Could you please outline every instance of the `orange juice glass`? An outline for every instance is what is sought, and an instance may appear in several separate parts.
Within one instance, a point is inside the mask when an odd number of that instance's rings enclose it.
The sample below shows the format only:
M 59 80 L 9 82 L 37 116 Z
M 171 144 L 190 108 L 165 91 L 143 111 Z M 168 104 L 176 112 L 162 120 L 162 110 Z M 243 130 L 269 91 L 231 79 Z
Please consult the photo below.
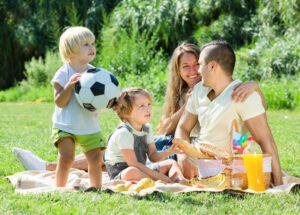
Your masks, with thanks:
M 248 189 L 251 189 L 255 191 L 265 191 L 266 189 L 264 185 L 263 176 L 263 158 L 262 154 L 243 154 L 243 158 L 247 175 L 248 183 Z

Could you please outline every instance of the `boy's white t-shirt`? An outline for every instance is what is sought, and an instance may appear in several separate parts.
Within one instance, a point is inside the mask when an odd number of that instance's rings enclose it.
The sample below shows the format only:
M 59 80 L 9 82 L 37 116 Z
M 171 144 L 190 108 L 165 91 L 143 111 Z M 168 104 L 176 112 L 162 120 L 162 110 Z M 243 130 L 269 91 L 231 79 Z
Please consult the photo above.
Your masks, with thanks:
M 232 143 L 230 143 L 230 137 L 229 135 L 233 119 L 237 120 L 239 127 L 239 131 L 244 135 L 248 132 L 247 128 L 244 122 L 249 119 L 262 114 L 265 112 L 259 93 L 255 92 L 251 95 L 243 102 L 236 102 L 232 101 L 231 97 L 234 87 L 242 81 L 239 80 L 235 80 L 227 86 L 219 96 L 212 101 L 206 96 L 210 92 L 211 88 L 203 86 L 201 81 L 195 86 L 191 96 L 188 101 L 186 108 L 187 111 L 195 115 L 198 115 L 198 120 L 200 124 L 200 134 L 194 141 L 194 143 L 204 143 L 216 146 L 230 152 L 232 151 Z
M 132 134 L 133 133 L 138 136 L 142 136 L 147 135 L 146 140 L 148 145 L 154 142 L 154 138 L 152 128 L 150 124 L 145 124 L 146 127 L 149 132 L 135 130 L 129 123 L 125 123 L 131 127 L 132 129 L 132 133 L 129 132 L 127 128 L 123 127 L 114 131 L 114 132 L 109 139 L 107 148 L 105 152 L 105 162 L 111 165 L 115 165 L 117 163 L 122 162 L 126 162 L 122 152 L 121 149 L 129 149 L 134 150 L 134 138 Z
M 90 134 L 95 133 L 100 131 L 100 126 L 98 122 L 98 112 L 92 112 L 81 107 L 77 100 L 75 96 L 75 91 L 73 90 L 69 103 L 63 108 L 61 108 L 55 105 L 55 110 L 52 119 L 54 127 L 66 132 L 73 134 L 79 135 Z M 53 86 L 56 81 L 60 86 L 64 88 L 67 83 L 72 75 L 77 74 L 69 64 L 65 64 L 57 71 L 51 82 Z M 88 65 L 88 69 L 95 68 L 91 65 Z

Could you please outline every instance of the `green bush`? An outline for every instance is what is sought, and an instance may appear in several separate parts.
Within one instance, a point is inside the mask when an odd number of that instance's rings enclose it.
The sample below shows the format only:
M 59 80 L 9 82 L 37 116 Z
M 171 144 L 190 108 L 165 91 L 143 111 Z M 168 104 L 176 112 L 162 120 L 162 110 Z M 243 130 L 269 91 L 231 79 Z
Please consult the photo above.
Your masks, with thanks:
M 269 40 L 269 38 L 262 38 L 257 42 L 253 45 L 243 48 L 236 52 L 237 56 L 237 63 L 235 71 L 238 73 L 235 75 L 243 80 L 253 79 L 256 80 L 266 80 L 270 78 L 279 78 L 292 75 L 297 75 L 300 71 L 300 47 L 295 44 L 300 44 L 300 36 L 296 29 L 290 29 L 284 36 L 278 37 L 274 40 Z
M 53 77 L 55 73 L 63 64 L 60 58 L 58 53 L 50 51 L 49 50 L 46 54 L 45 60 L 44 61 L 41 57 L 38 59 L 32 58 L 32 60 L 28 62 L 25 63 L 25 75 L 28 81 L 24 81 L 31 85 L 38 86 L 46 86 L 50 82 Z
M 270 79 L 260 83 L 260 86 L 263 92 L 267 102 L 267 107 L 273 109 L 294 109 L 300 105 L 300 91 L 299 87 L 300 83 L 300 76 L 296 77 L 298 78 L 290 78 L 292 77 L 277 79 Z

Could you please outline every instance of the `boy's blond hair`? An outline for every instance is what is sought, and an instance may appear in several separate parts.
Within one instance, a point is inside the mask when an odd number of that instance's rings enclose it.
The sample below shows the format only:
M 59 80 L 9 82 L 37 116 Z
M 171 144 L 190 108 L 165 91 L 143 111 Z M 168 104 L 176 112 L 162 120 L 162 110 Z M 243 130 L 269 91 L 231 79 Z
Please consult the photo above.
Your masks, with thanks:
M 63 33 L 60 38 L 59 45 L 59 49 L 61 58 L 64 63 L 69 63 L 71 55 L 77 52 L 80 46 L 86 41 L 92 41 L 96 40 L 94 35 L 88 28 L 79 26 L 75 26 L 73 27 L 68 27 Z

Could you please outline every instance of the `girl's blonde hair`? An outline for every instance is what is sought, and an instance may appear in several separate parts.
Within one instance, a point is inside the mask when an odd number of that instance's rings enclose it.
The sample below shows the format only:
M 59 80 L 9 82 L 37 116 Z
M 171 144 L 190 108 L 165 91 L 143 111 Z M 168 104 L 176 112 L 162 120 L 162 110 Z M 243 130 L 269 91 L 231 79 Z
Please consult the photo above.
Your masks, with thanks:
M 181 98 L 183 94 L 188 88 L 188 86 L 186 82 L 181 78 L 179 64 L 180 66 L 180 59 L 182 55 L 186 53 L 190 53 L 194 54 L 197 60 L 198 61 L 200 53 L 200 49 L 196 45 L 184 42 L 175 49 L 169 63 L 169 79 L 166 93 L 165 97 L 164 114 L 165 117 L 169 117 L 175 113 L 180 107 L 179 103 Z
M 94 35 L 88 28 L 80 26 L 73 26 L 75 27 L 70 27 L 66 28 L 62 35 L 61 35 L 59 43 L 59 49 L 61 58 L 64 63 L 66 63 L 70 62 L 70 58 L 72 54 L 76 53 L 82 44 L 87 41 L 95 41 L 95 37 Z
M 128 120 L 128 116 L 131 114 L 136 96 L 139 95 L 143 95 L 148 98 L 151 103 L 152 101 L 152 95 L 147 91 L 141 88 L 129 88 L 122 91 L 121 95 L 115 102 L 112 106 L 112 108 L 118 115 L 122 122 L 127 122 Z

